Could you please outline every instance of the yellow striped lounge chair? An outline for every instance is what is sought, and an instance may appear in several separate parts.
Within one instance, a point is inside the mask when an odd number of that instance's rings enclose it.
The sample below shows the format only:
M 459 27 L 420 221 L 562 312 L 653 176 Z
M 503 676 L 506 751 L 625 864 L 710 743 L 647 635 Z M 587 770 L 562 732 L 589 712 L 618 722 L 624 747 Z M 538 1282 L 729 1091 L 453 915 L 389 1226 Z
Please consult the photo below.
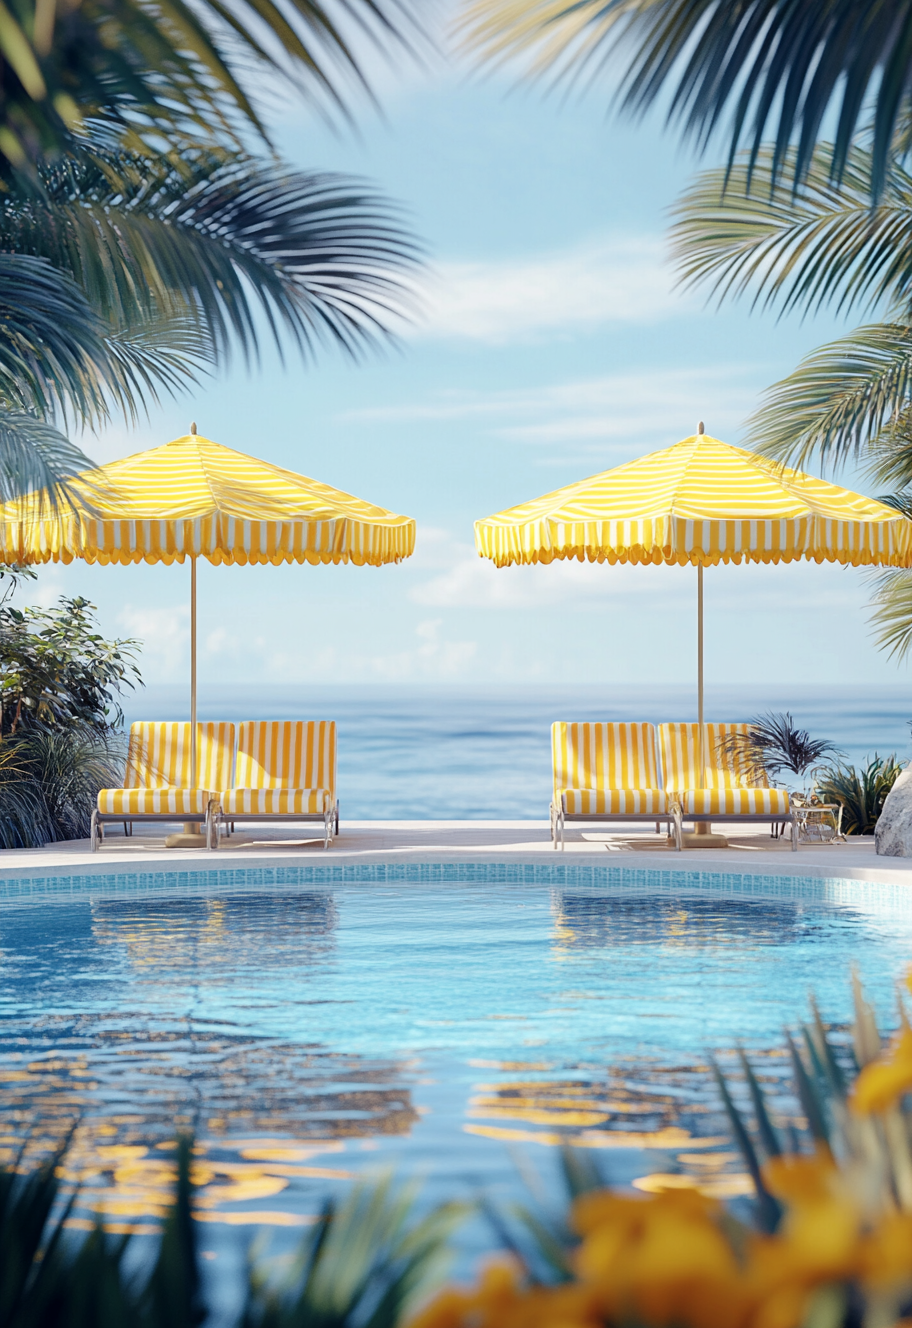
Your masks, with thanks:
M 679 805 L 681 818 L 699 822 L 767 822 L 779 827 L 789 824 L 792 850 L 798 851 L 797 829 L 787 790 L 771 788 L 767 779 L 757 782 L 756 771 L 752 777 L 744 765 L 723 747 L 724 740 L 736 734 L 747 734 L 749 726 L 745 724 L 704 724 L 703 760 L 705 769 L 700 770 L 699 727 L 696 723 L 670 723 L 659 726 L 659 739 L 666 793 Z
M 124 788 L 100 790 L 92 819 L 92 850 L 96 851 L 104 836 L 104 824 L 123 821 L 125 829 L 136 821 L 204 821 L 208 814 L 209 804 L 229 780 L 234 749 L 235 727 L 232 723 L 213 722 L 197 724 L 197 787 L 190 787 L 191 751 L 191 725 L 185 722 L 137 722 L 130 729 Z
M 673 810 L 667 794 L 660 786 L 657 765 L 654 727 L 647 723 L 555 722 L 552 726 L 553 797 L 551 807 L 551 835 L 554 848 L 564 847 L 564 826 L 567 821 L 612 821 L 617 822 L 654 821 L 658 830 L 662 821 L 672 824 Z
M 336 724 L 331 721 L 250 721 L 240 723 L 233 789 L 224 786 L 210 815 L 210 842 L 217 846 L 223 829 L 239 821 L 283 821 L 296 822 L 319 821 L 324 827 L 324 848 L 329 847 L 334 833 L 338 835 L 338 802 L 336 798 Z

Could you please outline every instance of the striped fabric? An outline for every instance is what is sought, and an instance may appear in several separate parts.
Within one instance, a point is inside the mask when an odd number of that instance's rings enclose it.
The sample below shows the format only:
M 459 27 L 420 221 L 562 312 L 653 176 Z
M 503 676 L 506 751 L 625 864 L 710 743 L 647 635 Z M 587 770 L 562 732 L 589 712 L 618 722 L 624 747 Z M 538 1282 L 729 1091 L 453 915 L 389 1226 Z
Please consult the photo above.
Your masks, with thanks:
M 232 723 L 198 723 L 197 728 L 197 771 L 196 788 L 191 788 L 191 727 L 189 723 L 138 722 L 131 725 L 124 788 L 101 790 L 98 796 L 98 811 L 111 814 L 133 813 L 204 812 L 213 793 L 229 781 L 236 728 Z
M 683 813 L 694 813 L 743 815 L 788 814 L 790 807 L 788 791 L 770 788 L 766 777 L 752 784 L 748 772 L 723 748 L 724 739 L 736 733 L 746 733 L 749 726 L 741 724 L 704 724 L 704 751 L 705 767 L 700 768 L 699 747 L 699 726 L 691 722 L 659 725 L 659 742 L 666 791 L 679 795 Z
M 660 451 L 474 523 L 478 555 L 492 559 L 499 566 L 574 558 L 583 561 L 712 565 L 746 561 L 774 563 L 808 559 L 854 565 L 912 566 L 912 522 L 885 505 L 701 434 Z
M 783 789 L 762 788 L 726 788 L 690 790 L 681 794 L 681 804 L 683 813 L 709 813 L 723 815 L 747 815 L 788 814 L 790 807 L 788 792 Z
M 103 813 L 120 815 L 179 814 L 198 814 L 205 816 L 209 802 L 215 794 L 202 790 L 187 790 L 176 788 L 117 789 L 101 790 L 98 799 L 98 810 Z
M 630 814 L 643 815 L 652 813 L 665 815 L 668 811 L 668 800 L 664 791 L 658 789 L 608 790 L 574 789 L 557 790 L 557 797 L 563 799 L 564 811 L 569 814 Z
M 265 814 L 322 814 L 334 805 L 336 784 L 336 727 L 333 721 L 258 721 L 242 723 L 239 728 L 238 748 L 233 789 L 226 789 L 219 795 L 223 813 L 261 812 Z
M 321 815 L 332 807 L 332 792 L 327 789 L 251 789 L 226 790 L 219 799 L 224 813 L 276 815 L 306 814 Z
M 622 814 L 667 813 L 667 798 L 659 787 L 653 726 L 645 723 L 579 723 L 557 722 L 552 725 L 552 753 L 555 803 L 563 803 L 565 813 Z
M 50 515 L 46 497 L 40 493 L 0 506 L 0 562 L 36 563 L 80 559 L 98 563 L 183 562 L 186 557 L 204 557 L 213 563 L 347 563 L 379 565 L 407 558 L 414 550 L 415 522 L 326 485 L 229 449 L 197 435 L 189 435 L 162 446 L 115 462 L 70 482 L 85 504 L 81 511 Z

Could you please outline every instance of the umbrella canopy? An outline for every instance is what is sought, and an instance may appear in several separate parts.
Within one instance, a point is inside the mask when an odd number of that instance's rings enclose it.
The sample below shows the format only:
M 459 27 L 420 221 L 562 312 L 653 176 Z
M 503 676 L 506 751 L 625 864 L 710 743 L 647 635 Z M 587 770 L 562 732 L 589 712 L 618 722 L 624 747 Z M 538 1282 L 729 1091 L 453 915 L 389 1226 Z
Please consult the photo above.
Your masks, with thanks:
M 700 433 L 680 443 L 474 523 L 477 552 L 500 566 L 570 558 L 611 563 L 689 564 L 703 566 L 745 561 L 775 563 L 805 559 L 861 565 L 912 565 L 912 523 L 893 508 Z
M 74 500 L 49 517 L 49 496 L 40 492 L 0 506 L 0 564 L 88 561 L 109 564 L 190 562 L 191 654 L 190 700 L 191 740 L 191 783 L 196 780 L 196 562 L 201 557 L 214 564 L 349 563 L 374 566 L 401 561 L 414 551 L 415 521 L 370 504 L 329 486 L 232 450 L 197 435 L 193 424 L 189 434 L 165 445 L 114 462 L 69 481 Z M 187 835 L 173 840 L 203 840 L 189 825 Z
M 549 563 L 556 559 L 621 563 L 695 565 L 697 569 L 697 709 L 702 743 L 703 707 L 703 567 L 732 562 L 780 563 L 800 560 L 831 561 L 854 566 L 912 566 L 912 522 L 891 507 L 703 434 L 702 422 L 696 434 L 672 446 L 474 523 L 478 555 L 492 559 L 497 565 Z
M 346 563 L 379 565 L 407 558 L 414 551 L 415 521 L 370 504 L 330 486 L 232 450 L 193 433 L 165 445 L 111 463 L 70 483 L 78 499 L 74 508 L 49 517 L 47 501 L 39 494 L 0 507 L 0 563 L 70 562 L 78 558 L 97 563 L 172 562 L 202 557 L 215 564 Z

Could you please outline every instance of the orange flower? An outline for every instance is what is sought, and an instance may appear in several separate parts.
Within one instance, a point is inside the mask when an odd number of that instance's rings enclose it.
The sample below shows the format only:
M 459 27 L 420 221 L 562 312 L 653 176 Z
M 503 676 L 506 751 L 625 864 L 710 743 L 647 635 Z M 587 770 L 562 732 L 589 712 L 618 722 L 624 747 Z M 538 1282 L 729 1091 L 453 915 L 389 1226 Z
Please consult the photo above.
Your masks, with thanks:
M 850 1099 L 850 1107 L 857 1115 L 866 1115 L 884 1111 L 894 1104 L 896 1100 L 912 1087 L 912 1030 L 904 1028 L 895 1040 L 888 1054 L 871 1062 L 863 1068 L 856 1079 Z

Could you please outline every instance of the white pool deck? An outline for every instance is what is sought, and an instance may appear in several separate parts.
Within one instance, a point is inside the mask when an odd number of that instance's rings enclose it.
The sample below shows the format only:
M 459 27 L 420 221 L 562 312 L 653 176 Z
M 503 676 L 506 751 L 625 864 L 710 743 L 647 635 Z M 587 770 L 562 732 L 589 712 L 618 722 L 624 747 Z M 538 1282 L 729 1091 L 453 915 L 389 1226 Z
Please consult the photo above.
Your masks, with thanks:
M 165 848 L 163 833 L 127 838 L 111 830 L 102 850 L 92 855 L 88 840 L 71 841 L 36 850 L 0 850 L 0 878 L 121 872 L 125 870 L 197 870 L 215 867 L 264 866 L 342 862 L 438 862 L 460 860 L 542 862 L 543 854 L 557 862 L 562 855 L 551 847 L 548 821 L 471 821 L 343 821 L 340 835 L 331 849 L 324 851 L 321 839 L 302 838 L 295 828 L 250 826 L 224 842 L 218 852 Z M 901 883 L 912 887 L 912 859 L 877 857 L 872 837 L 856 837 L 841 845 L 801 844 L 794 854 L 787 840 L 773 840 L 764 826 L 733 832 L 731 827 L 715 827 L 729 836 L 729 848 L 689 848 L 679 854 L 641 827 L 580 828 L 569 827 L 564 857 L 576 862 L 621 864 L 666 870 L 680 866 L 777 876 L 795 875 Z

